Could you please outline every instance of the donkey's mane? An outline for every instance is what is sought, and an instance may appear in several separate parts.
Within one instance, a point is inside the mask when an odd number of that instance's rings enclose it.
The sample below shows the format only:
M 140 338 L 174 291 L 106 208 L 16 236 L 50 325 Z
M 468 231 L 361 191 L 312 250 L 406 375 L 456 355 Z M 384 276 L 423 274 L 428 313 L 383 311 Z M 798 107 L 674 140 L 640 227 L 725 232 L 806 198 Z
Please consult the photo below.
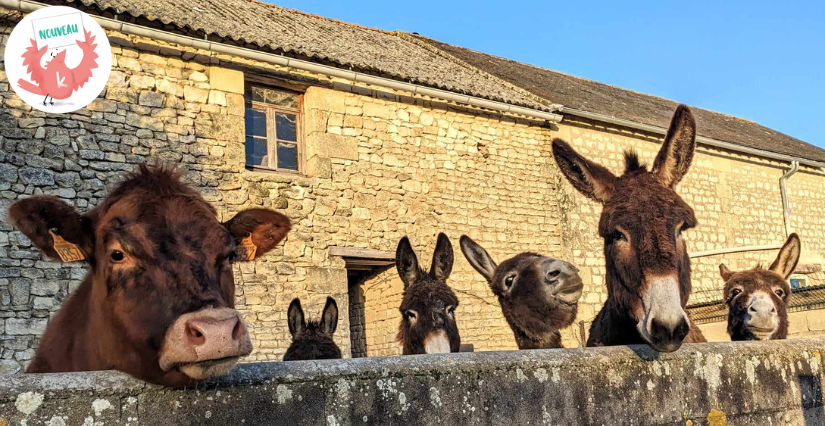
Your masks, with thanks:
M 646 164 L 641 163 L 637 152 L 633 149 L 629 149 L 624 152 L 625 163 L 626 165 L 625 169 L 625 173 L 629 173 L 634 172 L 641 170 L 647 171 Z

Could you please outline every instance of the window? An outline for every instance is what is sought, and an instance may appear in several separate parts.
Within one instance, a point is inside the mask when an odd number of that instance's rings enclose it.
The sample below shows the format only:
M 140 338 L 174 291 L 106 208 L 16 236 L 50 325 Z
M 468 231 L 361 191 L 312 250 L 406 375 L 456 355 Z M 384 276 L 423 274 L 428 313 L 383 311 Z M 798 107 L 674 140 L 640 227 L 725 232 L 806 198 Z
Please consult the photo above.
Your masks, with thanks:
M 295 92 L 275 88 L 256 86 L 248 86 L 246 96 L 245 130 L 246 136 L 246 163 L 249 167 L 291 172 L 300 172 L 302 167 L 301 162 L 302 148 L 300 138 L 300 109 L 301 95 Z

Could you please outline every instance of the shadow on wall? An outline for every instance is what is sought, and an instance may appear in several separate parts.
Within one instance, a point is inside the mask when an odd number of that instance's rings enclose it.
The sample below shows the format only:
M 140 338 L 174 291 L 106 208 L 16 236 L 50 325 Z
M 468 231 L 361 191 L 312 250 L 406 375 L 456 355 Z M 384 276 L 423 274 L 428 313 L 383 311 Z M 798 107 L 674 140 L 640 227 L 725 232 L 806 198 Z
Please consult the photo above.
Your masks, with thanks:
M 801 394 L 801 405 L 803 409 L 803 416 L 805 425 L 820 425 L 825 424 L 825 407 L 823 406 L 821 382 L 819 377 L 808 375 L 800 375 L 798 378 Z

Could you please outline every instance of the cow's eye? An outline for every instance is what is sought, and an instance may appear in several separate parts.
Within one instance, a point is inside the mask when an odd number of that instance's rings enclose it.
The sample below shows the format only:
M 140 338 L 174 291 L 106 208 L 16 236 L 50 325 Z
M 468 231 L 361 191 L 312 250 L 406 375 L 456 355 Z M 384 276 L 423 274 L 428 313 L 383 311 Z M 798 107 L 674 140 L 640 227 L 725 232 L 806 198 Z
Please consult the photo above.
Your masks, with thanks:
M 125 257 L 124 253 L 119 250 L 112 250 L 109 255 L 111 260 L 116 263 L 122 262 L 125 258 Z
M 785 294 L 785 292 L 781 289 L 776 289 L 774 292 L 778 297 L 783 298 Z

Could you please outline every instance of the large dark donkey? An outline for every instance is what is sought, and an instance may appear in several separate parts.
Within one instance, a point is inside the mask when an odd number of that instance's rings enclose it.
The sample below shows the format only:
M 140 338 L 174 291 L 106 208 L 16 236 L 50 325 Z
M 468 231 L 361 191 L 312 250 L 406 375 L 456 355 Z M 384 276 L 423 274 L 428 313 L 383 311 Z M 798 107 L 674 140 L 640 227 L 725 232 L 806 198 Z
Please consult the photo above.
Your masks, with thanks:
M 603 205 L 598 231 L 604 242 L 604 252 L 606 260 L 608 299 L 591 326 L 587 346 L 603 346 L 648 343 L 657 351 L 668 352 L 677 350 L 683 342 L 705 342 L 699 329 L 693 325 L 684 309 L 691 292 L 690 262 L 682 232 L 697 225 L 692 208 L 673 190 L 687 172 L 694 154 L 696 127 L 692 112 L 682 104 L 676 110 L 662 146 L 650 172 L 633 151 L 625 154 L 625 172 L 619 178 L 603 167 L 581 156 L 564 141 L 557 139 L 553 141 L 553 154 L 562 172 L 578 191 Z

